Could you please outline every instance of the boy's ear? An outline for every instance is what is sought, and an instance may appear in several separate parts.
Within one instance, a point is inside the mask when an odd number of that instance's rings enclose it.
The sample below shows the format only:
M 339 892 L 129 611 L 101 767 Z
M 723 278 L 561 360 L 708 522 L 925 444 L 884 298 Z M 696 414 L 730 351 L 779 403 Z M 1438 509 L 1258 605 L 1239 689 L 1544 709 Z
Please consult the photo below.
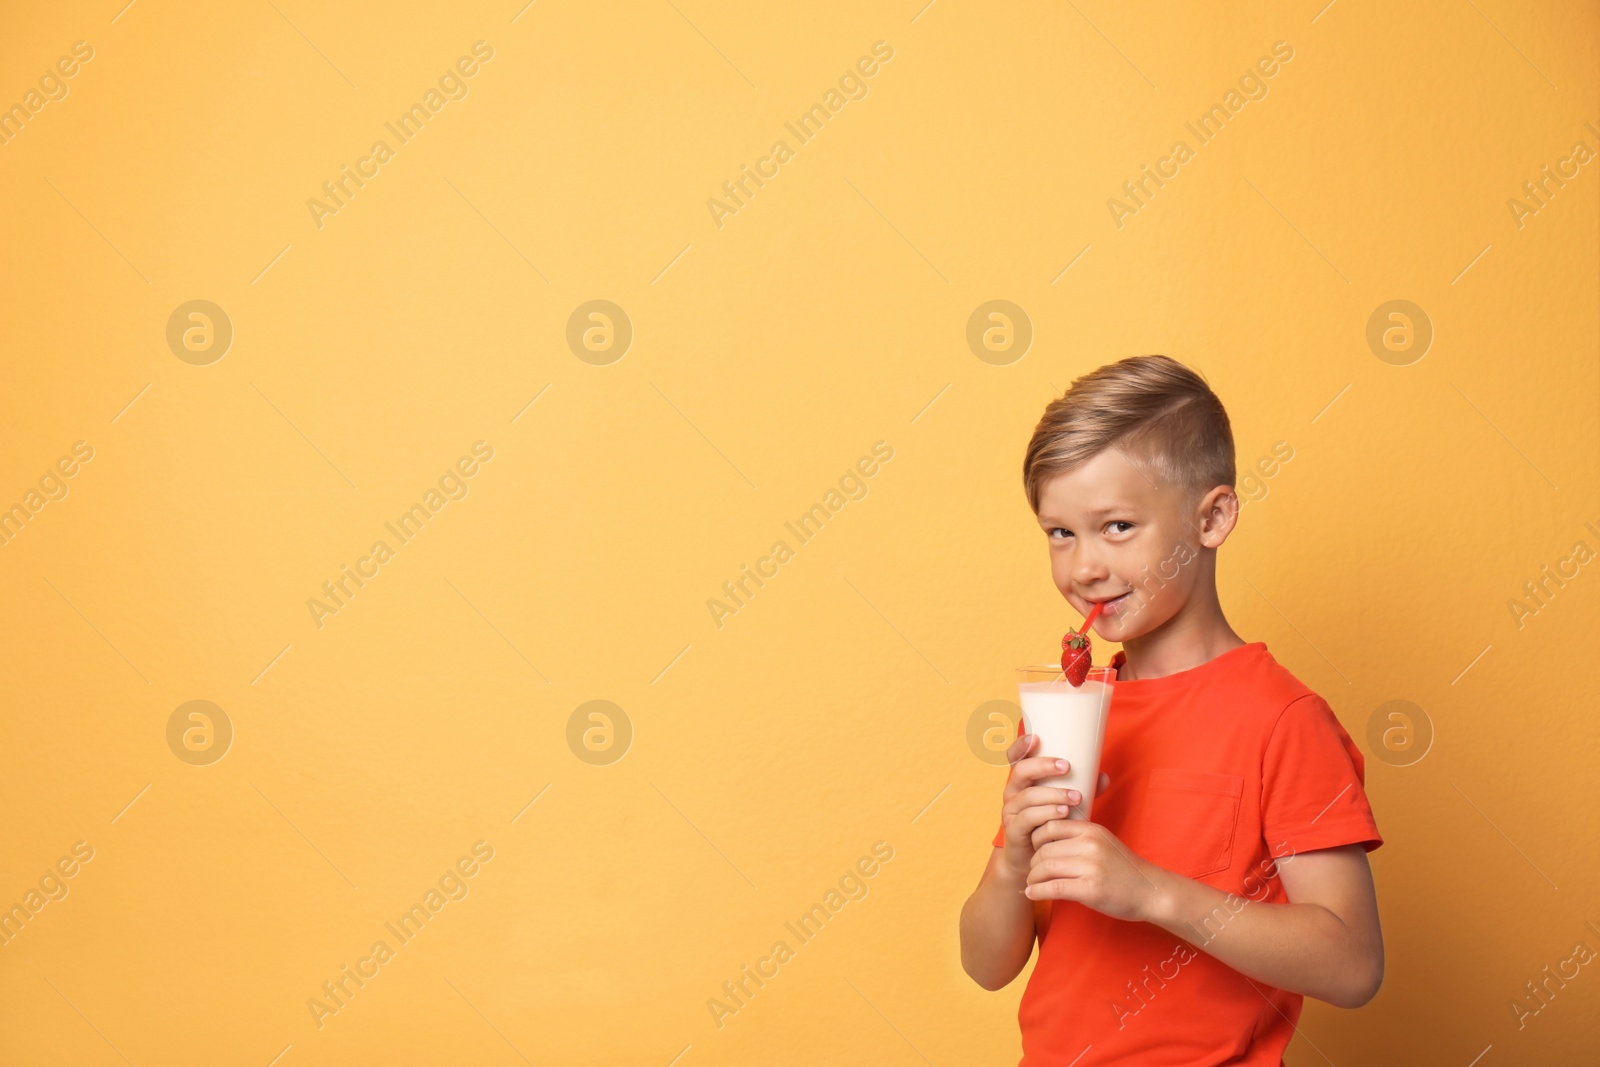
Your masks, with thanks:
M 1220 547 L 1237 524 L 1239 503 L 1234 487 L 1230 485 L 1221 485 L 1208 491 L 1198 505 L 1195 524 L 1199 532 L 1202 546 L 1213 549 Z

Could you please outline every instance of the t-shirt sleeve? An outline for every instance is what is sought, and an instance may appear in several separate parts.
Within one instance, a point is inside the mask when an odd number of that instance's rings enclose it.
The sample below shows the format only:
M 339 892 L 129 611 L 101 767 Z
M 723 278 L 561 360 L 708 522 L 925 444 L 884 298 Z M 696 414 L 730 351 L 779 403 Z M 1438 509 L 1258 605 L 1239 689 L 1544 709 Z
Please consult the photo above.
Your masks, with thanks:
M 992 843 L 994 847 L 1004 847 L 1004 825 L 1002 820 Z M 1024 723 L 1019 719 L 1018 728 L 1018 737 L 1020 738 L 1024 732 Z M 1008 782 L 1011 773 L 1008 768 Z
M 1364 787 L 1364 758 L 1325 700 L 1314 693 L 1292 701 L 1280 715 L 1269 738 L 1263 758 L 1262 828 L 1268 848 L 1274 855 L 1296 853 L 1360 843 L 1368 853 L 1383 844 Z

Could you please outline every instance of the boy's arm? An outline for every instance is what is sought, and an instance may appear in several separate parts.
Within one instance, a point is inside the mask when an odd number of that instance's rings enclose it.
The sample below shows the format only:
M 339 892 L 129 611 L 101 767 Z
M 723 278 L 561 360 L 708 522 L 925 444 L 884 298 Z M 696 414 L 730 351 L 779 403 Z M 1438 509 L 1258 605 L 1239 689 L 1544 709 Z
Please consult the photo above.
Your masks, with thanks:
M 1157 887 L 1147 920 L 1178 936 L 1249 977 L 1287 991 L 1312 996 L 1342 1008 L 1358 1008 L 1375 997 L 1383 978 L 1384 956 L 1374 886 L 1364 847 L 1360 843 L 1299 853 L 1275 861 L 1289 903 L 1252 902 L 1150 864 L 1147 870 Z
M 1027 880 L 1027 870 L 1016 872 L 1009 869 L 1004 860 L 1005 848 L 994 847 L 978 885 L 963 907 L 960 919 L 960 938 L 962 965 L 967 974 L 984 989 L 995 992 L 1010 983 L 1021 971 L 1031 956 L 1040 917 L 1050 906 L 1049 901 L 1030 901 L 1022 892 Z
M 1051 902 L 1030 900 L 1023 892 L 1029 877 L 1030 836 L 1042 824 L 1068 812 L 1068 805 L 1081 801 L 1079 791 L 1036 785 L 1040 778 L 1064 773 L 1071 768 L 1067 760 L 1028 756 L 1038 743 L 1038 736 L 1021 733 L 1005 753 L 1010 767 L 1002 805 L 1001 843 L 992 849 L 979 884 L 962 908 L 959 925 L 962 965 L 967 974 L 985 990 L 995 991 L 1010 983 L 1028 962 L 1036 938 L 1047 928 Z M 1101 771 L 1096 782 L 1096 797 L 1109 786 L 1109 774 Z

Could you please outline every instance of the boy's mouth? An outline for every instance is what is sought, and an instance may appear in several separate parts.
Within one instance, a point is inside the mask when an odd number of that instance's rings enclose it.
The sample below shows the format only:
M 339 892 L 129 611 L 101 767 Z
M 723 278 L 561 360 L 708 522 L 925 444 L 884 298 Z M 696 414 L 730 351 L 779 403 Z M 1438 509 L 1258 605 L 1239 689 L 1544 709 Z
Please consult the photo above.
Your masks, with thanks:
M 1102 618 L 1117 614 L 1126 605 L 1128 600 L 1133 595 L 1131 591 L 1112 598 L 1086 598 L 1090 604 L 1101 603 L 1105 605 L 1101 613 Z

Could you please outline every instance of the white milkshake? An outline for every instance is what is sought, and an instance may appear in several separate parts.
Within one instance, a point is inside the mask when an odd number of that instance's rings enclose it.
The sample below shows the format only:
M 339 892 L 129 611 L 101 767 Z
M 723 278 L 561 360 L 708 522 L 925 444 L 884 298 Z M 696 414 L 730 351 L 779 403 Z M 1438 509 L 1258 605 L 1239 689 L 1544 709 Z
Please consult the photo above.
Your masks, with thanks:
M 1018 668 L 1020 699 L 1025 732 L 1040 736 L 1040 744 L 1032 755 L 1066 759 L 1070 765 L 1067 774 L 1040 779 L 1038 784 L 1078 790 L 1083 800 L 1069 811 L 1067 818 L 1089 820 L 1097 783 L 1115 672 L 1111 667 L 1093 667 L 1083 685 L 1074 688 L 1057 667 Z

